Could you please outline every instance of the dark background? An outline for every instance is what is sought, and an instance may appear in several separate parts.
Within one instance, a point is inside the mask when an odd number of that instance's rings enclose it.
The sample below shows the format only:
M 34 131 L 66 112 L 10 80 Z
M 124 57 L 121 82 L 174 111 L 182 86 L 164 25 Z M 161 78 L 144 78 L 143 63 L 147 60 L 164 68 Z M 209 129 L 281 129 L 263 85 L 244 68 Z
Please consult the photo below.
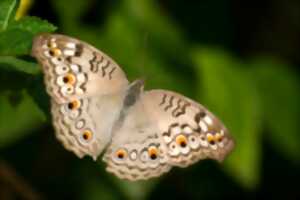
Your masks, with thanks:
M 29 88 L 30 99 L 26 106 L 17 111 L 0 107 L 0 134 L 9 134 L 9 139 L 1 138 L 0 153 L 0 199 L 165 199 L 220 199 L 231 198 L 254 199 L 300 199 L 299 181 L 300 177 L 299 107 L 300 23 L 300 0 L 254 0 L 250 1 L 224 0 L 181 1 L 171 0 L 152 1 L 148 0 L 135 1 L 131 0 L 99 0 L 75 1 L 35 0 L 28 8 L 26 14 L 44 19 L 58 27 L 57 32 L 77 37 L 94 45 L 106 52 L 121 65 L 131 81 L 140 77 L 146 77 L 147 89 L 158 88 L 174 90 L 199 101 L 218 114 L 231 131 L 238 146 L 231 156 L 221 165 L 213 161 L 206 160 L 184 169 L 177 168 L 157 179 L 139 183 L 131 183 L 120 180 L 107 173 L 102 162 L 95 163 L 89 158 L 79 159 L 65 149 L 55 138 L 47 105 L 49 100 L 46 95 L 41 81 L 34 82 L 39 89 L 38 96 L 45 96 L 42 100 L 31 93 Z M 6 82 L 1 91 L 8 91 L 8 102 L 13 108 L 23 103 L 18 101 L 14 105 L 15 93 L 9 88 L 10 78 L 2 74 L 10 73 L 2 70 L 1 83 Z M 13 121 L 16 117 L 6 118 L 8 111 L 13 116 L 23 115 L 22 119 L 33 118 L 30 122 Z M 27 78 L 22 74 L 15 74 L 15 77 Z M 32 109 L 39 114 L 31 116 Z M 217 73 L 210 69 L 216 66 Z M 218 85 L 219 76 L 223 81 Z M 226 99 L 226 93 L 231 97 Z M 12 140 L 10 135 L 16 135 Z

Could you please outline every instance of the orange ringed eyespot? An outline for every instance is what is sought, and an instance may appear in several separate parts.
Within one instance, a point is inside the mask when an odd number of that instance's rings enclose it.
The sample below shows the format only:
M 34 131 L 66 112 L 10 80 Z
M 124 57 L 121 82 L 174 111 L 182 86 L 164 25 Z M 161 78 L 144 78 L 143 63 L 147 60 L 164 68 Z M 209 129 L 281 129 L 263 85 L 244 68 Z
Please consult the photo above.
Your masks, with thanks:
M 47 47 L 49 48 L 53 48 L 52 49 L 56 47 L 56 44 L 53 42 L 49 40 L 47 43 Z
M 68 102 L 68 107 L 70 110 L 74 110 L 79 108 L 81 104 L 81 102 L 79 100 L 75 100 L 73 101 L 69 103 Z
M 216 141 L 221 141 L 223 137 L 220 133 L 216 133 L 215 138 Z
M 56 57 L 60 56 L 62 53 L 60 49 L 56 48 L 50 48 L 49 53 L 51 56 Z
M 67 75 L 63 77 L 63 82 L 67 84 L 73 85 L 75 83 L 76 79 L 74 75 L 69 73 L 68 75 L 67 73 Z
M 186 147 L 187 143 L 187 140 L 185 136 L 184 135 L 180 135 L 176 137 L 176 143 L 182 147 L 184 147 L 182 148 Z
M 84 140 L 88 141 L 89 140 L 92 138 L 92 132 L 88 130 L 87 130 L 85 131 L 84 131 L 82 136 Z
M 125 150 L 124 149 L 120 149 L 116 152 L 116 156 L 120 159 L 124 159 L 125 158 L 127 154 Z
M 152 146 L 153 147 L 149 147 L 148 151 L 149 157 L 153 160 L 155 160 L 157 158 L 158 154 L 158 149 L 157 148 Z
M 206 136 L 207 141 L 212 145 L 216 144 L 215 143 L 215 139 L 216 140 L 215 136 L 209 133 L 206 135 Z
M 214 141 L 215 139 L 215 138 L 212 134 L 208 133 L 206 136 L 208 142 Z

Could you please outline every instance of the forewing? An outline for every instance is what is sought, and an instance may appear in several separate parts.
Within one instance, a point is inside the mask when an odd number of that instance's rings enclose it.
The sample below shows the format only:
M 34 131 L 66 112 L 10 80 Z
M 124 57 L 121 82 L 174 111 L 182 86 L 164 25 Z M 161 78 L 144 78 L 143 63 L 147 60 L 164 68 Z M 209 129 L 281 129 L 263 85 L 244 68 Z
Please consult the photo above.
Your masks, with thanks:
M 42 34 L 37 36 L 36 36 L 33 43 L 32 54 L 42 66 L 45 76 L 45 82 L 47 91 L 54 100 L 58 103 L 66 103 L 72 100 L 87 97 L 110 94 L 116 93 L 123 90 L 127 87 L 128 83 L 126 76 L 120 67 L 110 58 L 107 55 L 86 43 L 67 36 L 56 34 Z

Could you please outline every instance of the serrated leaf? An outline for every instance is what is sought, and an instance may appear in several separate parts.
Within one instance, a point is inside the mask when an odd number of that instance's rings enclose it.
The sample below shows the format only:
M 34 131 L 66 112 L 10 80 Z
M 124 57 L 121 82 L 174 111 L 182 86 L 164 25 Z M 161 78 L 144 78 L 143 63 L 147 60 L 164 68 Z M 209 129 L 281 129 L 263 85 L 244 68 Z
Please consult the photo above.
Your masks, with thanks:
M 29 74 L 38 74 L 40 71 L 38 65 L 38 64 L 26 61 L 10 56 L 0 56 L 0 68 L 2 68 L 8 70 L 14 70 L 22 72 Z
M 24 31 L 31 32 L 29 33 L 35 34 L 43 32 L 52 32 L 56 30 L 57 28 L 53 25 L 48 22 L 48 21 L 40 19 L 41 18 L 30 16 L 26 16 L 17 21 L 15 21 L 10 24 L 9 29 L 18 29 Z
M 31 53 L 32 40 L 35 34 L 42 32 L 51 32 L 53 31 L 57 28 L 46 21 L 35 17 L 25 17 L 21 19 L 22 20 L 12 22 L 6 31 L 0 32 L 0 55 L 27 55 Z
M 258 58 L 251 63 L 253 67 L 251 71 L 255 80 L 263 101 L 264 114 L 267 125 L 271 130 L 266 138 L 277 148 L 277 150 L 286 156 L 291 160 L 300 163 L 300 144 L 298 127 L 299 129 L 300 109 L 300 83 L 296 73 L 292 71 L 292 67 L 285 63 L 269 58 Z
M 6 30 L 7 27 L 9 22 L 14 16 L 13 17 L 14 12 L 13 12 L 17 5 L 18 0 L 1 0 L 0 3 L 0 32 Z
M 9 96 L 17 94 L 7 94 L 7 93 L 0 95 L 0 147 L 4 147 L 14 142 L 28 134 L 34 129 L 38 127 L 45 119 L 44 115 L 40 111 L 32 100 L 25 92 L 21 93 L 20 102 L 14 103 Z
M 203 97 L 201 102 L 205 105 L 223 121 L 228 128 L 235 140 L 236 146 L 232 153 L 226 161 L 229 172 L 241 183 L 246 187 L 251 188 L 258 184 L 260 171 L 261 141 L 260 135 L 261 119 L 259 98 L 249 78 L 248 74 L 243 71 L 242 66 L 240 62 L 224 52 L 211 49 L 205 49 L 201 50 L 197 50 L 194 54 L 195 63 L 197 68 L 200 88 L 198 88 L 199 97 Z

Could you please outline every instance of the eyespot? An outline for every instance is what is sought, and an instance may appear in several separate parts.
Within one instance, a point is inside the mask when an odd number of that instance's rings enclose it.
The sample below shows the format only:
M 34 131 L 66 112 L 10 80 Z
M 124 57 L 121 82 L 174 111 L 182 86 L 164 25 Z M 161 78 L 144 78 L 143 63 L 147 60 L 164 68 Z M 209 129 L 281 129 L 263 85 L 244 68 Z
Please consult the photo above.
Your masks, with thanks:
M 61 55 L 62 53 L 60 49 L 58 48 L 50 48 L 49 53 L 49 55 L 53 57 L 57 57 Z
M 207 141 L 212 145 L 216 144 L 215 143 L 215 138 L 212 134 L 208 133 L 206 136 Z
M 68 109 L 72 110 L 76 110 L 77 109 L 81 106 L 81 102 L 79 100 L 75 100 L 73 101 L 68 103 Z
M 63 86 L 61 89 L 61 93 L 64 95 L 68 95 L 73 93 L 74 89 L 71 85 L 66 85 L 68 86 Z
M 195 149 L 199 147 L 200 143 L 199 139 L 194 135 L 192 135 L 188 137 L 189 145 L 192 149 Z
M 183 135 L 178 135 L 176 138 L 176 142 L 180 147 L 185 148 L 187 145 L 187 138 Z
M 54 44 L 54 42 L 49 40 L 47 43 L 47 47 L 50 48 L 55 48 L 57 46 L 55 42 Z
M 93 136 L 92 132 L 89 130 L 85 130 L 82 134 L 82 136 L 83 140 L 87 142 L 91 140 Z
M 223 137 L 220 133 L 216 133 L 215 138 L 216 141 L 221 142 L 223 138 Z
M 158 156 L 158 151 L 157 147 L 153 146 L 152 146 L 148 148 L 148 154 L 151 159 L 152 160 L 156 160 Z
M 55 72 L 59 75 L 61 75 L 67 73 L 69 70 L 70 69 L 66 66 L 59 65 L 55 67 Z
M 179 154 L 179 150 L 177 144 L 176 146 L 176 142 L 171 142 L 173 143 L 170 143 L 169 147 L 168 145 L 169 149 L 168 153 L 172 156 L 177 156 Z
M 73 85 L 75 83 L 76 79 L 74 75 L 70 73 L 68 74 L 67 75 L 63 77 L 63 81 L 66 85 L 67 84 Z
M 64 64 L 62 62 L 62 58 L 60 57 L 53 57 L 52 56 L 51 61 L 54 65 L 59 65 Z
M 122 160 L 126 158 L 127 157 L 127 153 L 124 149 L 120 149 L 118 150 L 117 150 L 115 154 L 118 159 Z

